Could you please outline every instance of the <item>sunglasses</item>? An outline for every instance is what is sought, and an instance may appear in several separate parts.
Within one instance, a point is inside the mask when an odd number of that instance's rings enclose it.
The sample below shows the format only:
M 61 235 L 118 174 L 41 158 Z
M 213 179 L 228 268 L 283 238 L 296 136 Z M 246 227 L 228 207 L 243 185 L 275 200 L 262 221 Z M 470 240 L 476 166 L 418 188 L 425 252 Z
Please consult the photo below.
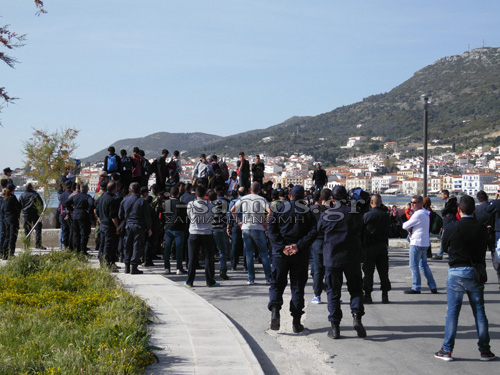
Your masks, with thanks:
M 416 202 L 412 201 L 411 204 L 418 204 L 418 202 Z

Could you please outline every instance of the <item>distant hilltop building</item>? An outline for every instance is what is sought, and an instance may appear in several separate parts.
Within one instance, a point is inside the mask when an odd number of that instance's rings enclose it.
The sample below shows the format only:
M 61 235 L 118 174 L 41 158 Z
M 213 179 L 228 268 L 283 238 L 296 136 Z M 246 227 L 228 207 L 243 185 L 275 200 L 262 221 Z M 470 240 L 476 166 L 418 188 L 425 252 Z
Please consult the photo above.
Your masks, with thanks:
M 262 138 L 262 141 L 265 143 L 272 142 L 270 141 L 274 140 L 275 137 L 273 136 L 267 136 L 269 137 Z
M 362 136 L 354 136 L 356 137 L 351 137 L 349 138 L 346 146 L 344 147 L 347 148 L 351 148 L 355 146 L 360 144 L 361 142 L 362 141 L 366 139 L 366 137 Z

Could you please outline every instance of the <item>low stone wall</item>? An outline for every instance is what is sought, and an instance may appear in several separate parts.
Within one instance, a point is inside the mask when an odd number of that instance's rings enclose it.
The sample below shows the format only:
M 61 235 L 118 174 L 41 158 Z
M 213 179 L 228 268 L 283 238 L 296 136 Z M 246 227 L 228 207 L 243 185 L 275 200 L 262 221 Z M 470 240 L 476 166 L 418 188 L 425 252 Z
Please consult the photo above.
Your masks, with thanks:
M 42 245 L 47 248 L 55 248 L 60 249 L 60 229 L 42 229 Z M 88 247 L 92 249 L 95 247 L 95 228 L 92 228 L 91 233 L 89 240 Z M 17 243 L 17 247 L 22 249 L 23 245 L 21 235 L 23 234 L 21 227 Z M 34 247 L 35 241 L 35 234 L 33 233 L 31 237 L 31 246 Z

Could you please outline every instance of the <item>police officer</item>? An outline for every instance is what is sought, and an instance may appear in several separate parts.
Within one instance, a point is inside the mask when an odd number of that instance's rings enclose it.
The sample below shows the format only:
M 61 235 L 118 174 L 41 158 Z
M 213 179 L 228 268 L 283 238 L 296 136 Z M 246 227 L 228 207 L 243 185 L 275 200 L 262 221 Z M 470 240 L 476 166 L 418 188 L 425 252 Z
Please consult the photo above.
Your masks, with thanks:
M 338 185 L 333 188 L 332 194 L 334 207 L 327 210 L 322 214 L 318 226 L 318 232 L 324 236 L 324 244 L 323 253 L 327 290 L 329 318 L 333 329 L 328 332 L 329 337 L 335 339 L 340 338 L 340 322 L 342 318 L 342 313 L 340 304 L 343 275 L 345 275 L 351 300 L 350 306 L 353 317 L 353 325 L 359 337 L 366 337 L 366 332 L 360 319 L 364 314 L 364 308 L 362 300 L 362 275 L 360 263 L 362 247 L 361 238 L 363 221 L 360 213 L 346 205 L 348 195 L 344 186 Z
M 43 201 L 39 194 L 34 190 L 32 184 L 28 183 L 25 191 L 20 198 L 20 202 L 22 206 L 22 210 L 24 219 L 24 228 L 25 236 L 27 236 L 30 231 L 36 223 L 35 231 L 36 235 L 35 247 L 38 249 L 45 249 L 42 245 L 42 223 L 38 221 L 40 216 L 39 213 L 43 206 Z
M 19 227 L 19 220 L 22 207 L 14 193 L 16 188 L 14 184 L 10 183 L 3 189 L 2 194 L 3 203 L 1 209 L 2 209 L 3 225 L 3 244 L 0 244 L 2 248 L 3 259 L 14 256 Z
M 124 253 L 125 273 L 138 274 L 144 273 L 137 268 L 141 262 L 141 257 L 143 256 L 145 244 L 145 237 L 146 231 L 149 237 L 152 234 L 151 229 L 152 224 L 148 205 L 144 199 L 139 196 L 140 192 L 140 184 L 136 182 L 130 184 L 130 194 L 120 203 L 119 215 L 120 221 L 125 221 L 125 227 L 126 231 L 125 240 Z
M 112 272 L 118 272 L 118 269 L 115 263 L 117 261 L 119 225 L 118 218 L 118 214 L 120 199 L 116 197 L 117 186 L 115 182 L 110 182 L 106 187 L 103 194 L 99 198 L 96 203 L 96 214 L 99 221 L 102 250 L 101 258 L 104 264 L 110 268 Z
M 87 255 L 87 246 L 91 230 L 91 215 L 93 215 L 95 207 L 94 200 L 88 193 L 89 188 L 87 184 L 81 184 L 81 192 L 69 197 L 66 203 L 65 207 L 69 209 L 73 208 L 72 226 L 73 230 L 73 243 L 78 253 L 83 253 Z
M 277 211 L 272 213 L 270 220 L 268 234 L 272 247 L 273 257 L 268 309 L 272 312 L 270 329 L 279 331 L 280 325 L 280 310 L 283 304 L 283 293 L 287 284 L 288 274 L 290 275 L 291 294 L 290 311 L 293 318 L 292 328 L 294 333 L 302 332 L 304 328 L 300 321 L 304 306 L 304 290 L 308 276 L 308 269 L 311 245 L 316 237 L 316 221 L 307 204 L 304 200 L 304 187 L 296 184 L 291 191 L 290 195 L 291 201 L 277 207 Z
M 64 190 L 59 194 L 59 208 L 61 231 L 61 243 L 63 248 L 69 249 L 71 243 L 70 234 L 70 230 L 71 220 L 68 212 L 65 207 L 66 207 L 66 203 L 70 196 L 73 192 L 73 181 L 67 180 L 63 185 Z
M 382 303 L 389 303 L 388 293 L 391 289 L 391 284 L 389 278 L 388 240 L 390 227 L 390 219 L 388 211 L 382 205 L 382 197 L 378 194 L 373 194 L 370 200 L 370 204 L 372 209 L 363 216 L 364 232 L 364 240 L 365 258 L 363 264 L 364 277 L 363 282 L 364 295 L 363 304 L 372 304 L 372 299 L 371 294 L 373 290 L 373 275 L 376 266 L 379 275 L 382 293 Z

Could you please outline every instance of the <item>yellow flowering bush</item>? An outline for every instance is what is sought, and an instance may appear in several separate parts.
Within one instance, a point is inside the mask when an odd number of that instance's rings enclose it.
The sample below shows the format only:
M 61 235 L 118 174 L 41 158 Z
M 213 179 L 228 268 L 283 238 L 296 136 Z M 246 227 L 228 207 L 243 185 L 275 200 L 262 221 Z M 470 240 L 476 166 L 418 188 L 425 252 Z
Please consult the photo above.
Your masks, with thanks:
M 69 253 L 55 252 L 45 255 L 34 255 L 27 251 L 0 268 L 0 374 L 143 374 L 144 368 L 154 362 L 155 357 L 148 345 L 148 308 L 142 300 L 131 295 L 121 288 L 107 271 L 93 268 L 81 257 Z

